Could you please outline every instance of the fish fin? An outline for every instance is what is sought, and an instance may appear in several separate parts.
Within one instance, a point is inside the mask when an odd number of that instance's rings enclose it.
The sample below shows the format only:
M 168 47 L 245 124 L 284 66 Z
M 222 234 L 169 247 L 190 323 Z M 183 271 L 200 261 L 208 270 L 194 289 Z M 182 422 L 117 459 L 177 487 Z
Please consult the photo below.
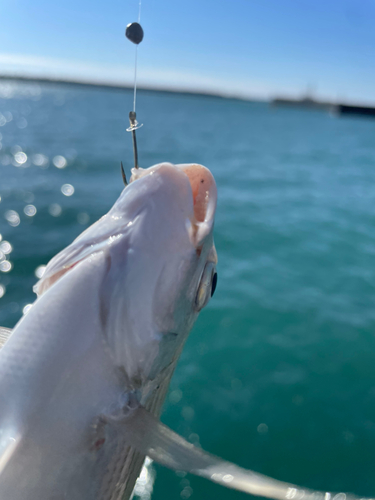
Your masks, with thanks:
M 76 238 L 73 242 L 52 258 L 47 265 L 43 275 L 39 281 L 34 285 L 33 290 L 39 297 L 70 270 L 85 259 L 103 250 L 120 238 L 128 231 L 129 218 L 123 217 L 118 208 L 121 203 L 117 202 L 110 211 Z
M 122 417 L 108 417 L 105 422 L 116 426 L 131 446 L 158 463 L 174 470 L 182 470 L 208 479 L 223 486 L 241 491 L 250 494 L 280 500 L 292 499 L 297 500 L 327 500 L 331 498 L 330 493 L 315 492 L 287 483 L 279 481 L 258 473 L 245 469 L 206 452 L 190 443 L 163 424 L 143 407 L 139 407 Z M 354 497 L 346 495 L 346 500 Z
M 12 333 L 12 329 L 7 328 L 3 327 L 0 327 L 0 349 L 3 347 L 11 335 Z
M 15 434 L 11 436 L 7 435 L 6 431 L 3 430 L 2 437 L 0 444 L 0 477 L 4 470 L 9 464 L 13 455 L 15 452 L 21 440 L 19 435 Z

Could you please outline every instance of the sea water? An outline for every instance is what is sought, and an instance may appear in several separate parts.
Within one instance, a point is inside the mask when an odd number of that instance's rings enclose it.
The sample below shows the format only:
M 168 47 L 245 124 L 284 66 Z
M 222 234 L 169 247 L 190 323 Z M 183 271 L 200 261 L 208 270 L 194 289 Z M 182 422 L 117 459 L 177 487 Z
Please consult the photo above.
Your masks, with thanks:
M 198 162 L 211 168 L 219 187 L 215 237 L 219 259 L 217 292 L 190 335 L 171 385 L 162 420 L 193 443 L 242 466 L 287 481 L 317 489 L 354 492 L 365 496 L 375 496 L 375 121 L 359 118 L 338 118 L 323 112 L 272 107 L 268 104 L 190 95 L 139 91 L 136 114 L 144 126 L 138 132 L 140 166 L 145 167 L 164 161 L 176 163 Z M 2 326 L 13 327 L 35 298 L 32 288 L 47 261 L 110 208 L 123 188 L 119 167 L 122 160 L 128 174 L 133 163 L 131 137 L 126 131 L 132 100 L 132 92 L 80 87 L 3 82 L 0 87 L 0 320 Z M 191 498 L 198 500 L 246 498 L 243 494 L 228 490 L 198 478 L 157 467 L 152 500 Z

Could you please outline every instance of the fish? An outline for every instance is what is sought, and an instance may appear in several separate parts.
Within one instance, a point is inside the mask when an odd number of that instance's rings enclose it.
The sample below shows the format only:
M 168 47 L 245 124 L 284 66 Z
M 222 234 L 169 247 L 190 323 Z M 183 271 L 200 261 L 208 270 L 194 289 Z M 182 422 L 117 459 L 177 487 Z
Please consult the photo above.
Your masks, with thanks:
M 202 165 L 161 163 L 146 169 L 133 169 L 129 183 L 108 213 L 86 230 L 48 263 L 44 274 L 34 288 L 38 299 L 12 330 L 0 328 L 0 499 L 17 500 L 129 500 L 146 456 L 173 470 L 184 470 L 225 486 L 252 494 L 277 499 L 327 499 L 327 493 L 313 492 L 242 468 L 197 448 L 160 422 L 161 411 L 170 382 L 186 340 L 200 312 L 209 303 L 217 284 L 217 256 L 213 235 L 217 190 L 213 174 Z

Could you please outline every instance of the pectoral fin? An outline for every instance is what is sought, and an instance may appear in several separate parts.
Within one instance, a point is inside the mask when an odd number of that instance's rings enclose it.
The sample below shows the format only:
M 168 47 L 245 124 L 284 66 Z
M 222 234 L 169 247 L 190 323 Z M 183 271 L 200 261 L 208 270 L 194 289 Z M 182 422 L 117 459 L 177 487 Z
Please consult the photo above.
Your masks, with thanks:
M 0 349 L 2 348 L 12 333 L 12 329 L 9 329 L 4 327 L 0 327 Z
M 185 471 L 203 477 L 227 487 L 251 494 L 280 500 L 289 499 L 320 500 L 332 498 L 330 493 L 316 492 L 285 483 L 237 466 L 220 458 L 210 454 L 196 447 L 164 425 L 141 406 L 122 419 L 115 419 L 110 422 L 117 426 L 121 426 L 122 432 L 126 434 L 126 439 L 132 446 L 158 463 L 172 469 Z M 346 495 L 346 500 L 353 499 L 353 496 Z

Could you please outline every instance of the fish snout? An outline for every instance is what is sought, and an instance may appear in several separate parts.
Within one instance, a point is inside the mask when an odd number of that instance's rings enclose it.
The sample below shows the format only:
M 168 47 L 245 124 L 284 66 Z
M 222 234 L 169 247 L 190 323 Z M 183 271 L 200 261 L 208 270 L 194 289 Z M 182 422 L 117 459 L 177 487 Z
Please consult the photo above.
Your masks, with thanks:
M 191 186 L 193 198 L 195 218 L 197 222 L 203 222 L 213 220 L 216 208 L 217 198 L 217 190 L 215 181 L 213 176 L 209 169 L 199 164 L 184 164 L 182 165 L 177 165 L 185 174 L 188 178 Z
M 177 195 L 179 208 L 184 211 L 189 207 L 190 214 L 188 216 L 191 222 L 191 239 L 196 247 L 212 231 L 217 201 L 217 190 L 215 181 L 213 176 L 209 169 L 199 164 L 181 164 L 175 165 L 168 163 L 162 163 L 146 169 L 133 169 L 130 183 L 149 175 L 149 181 L 155 182 L 159 181 L 165 188 L 165 203 L 172 205 L 171 192 Z

